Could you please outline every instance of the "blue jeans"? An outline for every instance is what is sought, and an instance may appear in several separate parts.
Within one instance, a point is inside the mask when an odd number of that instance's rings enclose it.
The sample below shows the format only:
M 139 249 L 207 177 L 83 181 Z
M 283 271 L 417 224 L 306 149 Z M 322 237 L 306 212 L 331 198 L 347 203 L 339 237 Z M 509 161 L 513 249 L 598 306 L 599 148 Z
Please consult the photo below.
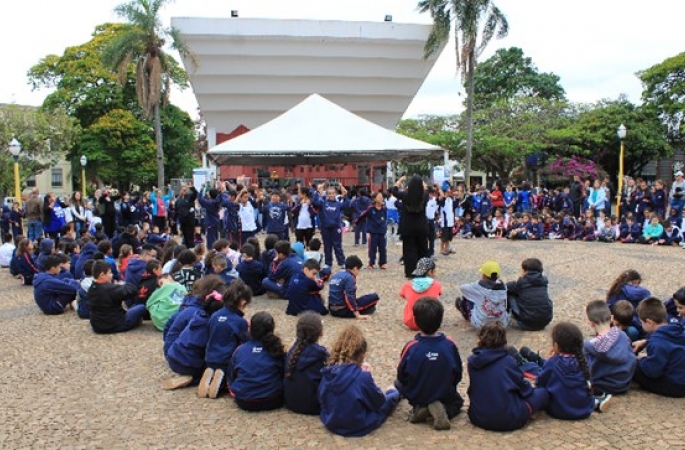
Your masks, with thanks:
M 139 304 L 130 308 L 126 313 L 125 322 L 114 332 L 124 332 L 129 331 L 137 327 L 142 324 L 143 318 L 147 310 L 145 304 Z
M 43 224 L 41 220 L 36 221 L 32 220 L 28 222 L 28 239 L 34 242 L 43 236 Z

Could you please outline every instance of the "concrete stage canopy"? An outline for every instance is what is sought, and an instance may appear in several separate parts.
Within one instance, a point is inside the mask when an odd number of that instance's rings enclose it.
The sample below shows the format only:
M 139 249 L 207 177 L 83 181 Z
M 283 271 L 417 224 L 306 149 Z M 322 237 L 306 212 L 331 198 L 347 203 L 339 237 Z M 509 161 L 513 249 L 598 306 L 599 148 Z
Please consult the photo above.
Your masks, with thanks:
M 445 155 L 442 148 L 395 133 L 354 114 L 315 93 L 285 113 L 265 124 L 251 131 L 212 148 L 207 154 L 208 158 L 219 165 L 237 164 L 242 165 L 258 165 L 267 163 L 273 165 L 318 164 L 388 161 L 420 161 L 428 159 L 440 159 Z

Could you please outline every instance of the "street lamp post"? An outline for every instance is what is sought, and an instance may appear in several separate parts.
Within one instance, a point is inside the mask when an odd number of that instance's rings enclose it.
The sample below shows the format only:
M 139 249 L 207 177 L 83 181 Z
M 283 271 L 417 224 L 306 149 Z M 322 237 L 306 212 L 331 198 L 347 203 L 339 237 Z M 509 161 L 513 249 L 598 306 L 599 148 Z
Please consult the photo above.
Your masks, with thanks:
M 626 127 L 622 124 L 618 127 L 617 134 L 620 140 L 619 172 L 618 177 L 617 202 L 617 216 L 620 221 L 620 207 L 622 195 L 624 176 L 624 140 L 626 136 Z
M 82 201 L 84 201 L 86 197 L 86 185 L 85 168 L 87 164 L 87 157 L 83 154 L 80 159 L 80 163 L 82 168 L 81 171 L 81 179 Z
M 22 146 L 16 138 L 13 138 L 9 145 L 9 150 L 13 157 L 14 165 L 15 201 L 19 203 L 20 207 L 22 206 L 21 193 L 20 187 L 19 166 L 19 155 L 22 149 Z

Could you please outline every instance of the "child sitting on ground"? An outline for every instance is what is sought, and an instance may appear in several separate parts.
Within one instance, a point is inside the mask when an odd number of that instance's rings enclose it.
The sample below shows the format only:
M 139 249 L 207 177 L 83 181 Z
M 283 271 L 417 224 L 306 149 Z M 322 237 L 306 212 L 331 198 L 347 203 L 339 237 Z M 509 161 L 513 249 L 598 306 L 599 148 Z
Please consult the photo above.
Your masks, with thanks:
M 317 343 L 323 334 L 323 323 L 320 315 L 312 311 L 306 311 L 299 316 L 296 329 L 297 339 L 287 354 L 285 362 L 284 394 L 285 404 L 288 409 L 297 413 L 311 415 L 320 415 L 320 406 L 318 398 L 318 390 L 322 376 L 321 371 L 325 366 L 329 357 L 328 350 Z
M 333 433 L 348 437 L 357 437 L 366 435 L 379 427 L 393 411 L 400 399 L 400 393 L 393 387 L 389 387 L 384 394 L 377 386 L 373 378 L 370 365 L 364 362 L 367 351 L 367 343 L 360 329 L 352 324 L 341 331 L 333 345 L 330 365 L 322 369 L 322 378 L 319 389 L 319 399 L 321 407 L 320 418 L 326 428 Z
M 443 321 L 444 308 L 438 299 L 433 297 L 422 297 L 413 305 L 414 317 L 420 331 L 415 338 L 404 346 L 397 372 L 396 387 L 402 396 L 407 399 L 413 408 L 409 418 L 410 423 L 420 423 L 425 421 L 429 416 L 433 418 L 433 427 L 437 430 L 446 430 L 451 428 L 450 420 L 459 414 L 464 402 L 456 388 L 462 377 L 462 362 L 456 344 L 442 333 L 437 333 Z
M 584 351 L 591 376 L 594 396 L 597 397 L 596 406 L 605 409 L 612 395 L 626 393 L 630 387 L 636 364 L 635 355 L 632 351 L 630 339 L 617 327 L 611 325 L 611 314 L 607 304 L 601 300 L 589 302 L 586 308 L 587 317 L 596 334 L 594 338 L 584 341 Z
M 640 302 L 644 299 L 651 296 L 651 292 L 647 289 L 641 286 L 642 279 L 640 275 L 637 271 L 631 269 L 623 272 L 615 279 L 607 293 L 607 302 L 613 314 L 613 307 L 615 303 L 621 300 L 628 300 L 632 305 L 636 309 Z M 642 330 L 640 322 L 635 314 L 632 326 L 636 328 L 642 338 Z
M 675 323 L 679 324 L 685 328 L 685 287 L 681 287 L 673 294 L 672 298 L 666 301 L 665 304 L 669 321 L 669 323 Z
M 234 271 L 232 266 L 230 262 L 226 256 L 222 254 L 218 254 L 213 257 L 211 261 L 212 267 L 214 274 L 218 275 L 228 286 L 239 276 L 237 271 Z
M 35 275 L 39 273 L 38 266 L 34 258 L 34 245 L 29 239 L 25 238 L 18 243 L 13 261 L 11 261 L 11 275 L 21 277 L 23 286 L 32 286 Z
M 178 257 L 178 260 L 171 272 L 172 279 L 177 282 L 183 285 L 188 291 L 192 291 L 194 283 L 202 277 L 200 271 L 195 268 L 196 258 L 195 254 L 192 250 L 186 249 L 181 252 Z
M 612 325 L 624 332 L 632 343 L 640 338 L 640 331 L 633 325 L 635 316 L 635 309 L 629 301 L 625 300 L 621 300 L 616 302 L 611 310 L 612 312 Z
M 647 355 L 640 355 L 638 361 L 633 380 L 646 390 L 664 396 L 678 398 L 685 397 L 685 332 L 679 324 L 668 324 L 666 308 L 660 300 L 654 297 L 650 297 L 641 301 L 637 309 L 637 313 L 643 328 L 649 335 L 648 339 L 632 343 L 636 352 L 646 348 Z
M 268 312 L 262 311 L 252 316 L 250 323 L 250 340 L 239 346 L 235 351 L 231 359 L 227 378 L 229 390 L 239 408 L 248 411 L 264 411 L 280 408 L 283 404 L 283 384 L 285 351 L 281 339 L 274 334 L 275 324 L 273 317 Z
M 304 264 L 302 271 L 293 276 L 285 296 L 288 301 L 286 310 L 286 314 L 296 316 L 305 311 L 314 311 L 322 315 L 327 315 L 328 311 L 324 304 L 320 291 L 323 287 L 323 281 L 317 278 L 318 273 L 320 269 L 319 263 L 314 260 L 306 260 Z
M 286 293 L 291 279 L 294 275 L 302 271 L 303 261 L 295 254 L 291 254 L 291 248 L 289 242 L 285 241 L 278 241 L 275 246 L 276 256 L 269 270 L 269 275 L 262 282 L 263 287 L 272 298 L 285 298 Z
M 455 299 L 455 306 L 465 319 L 478 329 L 490 322 L 500 322 L 506 327 L 509 320 L 509 315 L 507 311 L 507 287 L 499 277 L 501 269 L 498 263 L 494 261 L 488 261 L 480 267 L 481 280 L 473 283 L 463 284 L 459 287 L 463 296 Z
M 548 393 L 546 389 L 534 388 L 525 380 L 514 359 L 510 357 L 506 348 L 507 342 L 505 326 L 498 322 L 489 322 L 480 329 L 478 343 L 472 355 L 468 357 L 468 370 L 470 381 L 468 392 L 470 403 L 468 414 L 471 423 L 480 428 L 493 431 L 510 431 L 522 428 L 529 420 L 533 414 L 545 408 L 548 402 Z
M 85 262 L 82 269 L 86 278 L 80 281 L 80 285 L 78 291 L 77 307 L 76 310 L 78 316 L 82 319 L 90 319 L 90 309 L 88 299 L 88 292 L 94 281 L 92 274 L 92 271 L 95 260 L 90 259 Z
M 643 230 L 642 235 L 639 239 L 640 244 L 648 244 L 657 243 L 661 237 L 663 233 L 664 229 L 660 222 L 660 217 L 656 214 L 652 214 L 650 218 L 650 222 Z
M 88 299 L 91 312 L 90 317 L 90 323 L 94 333 L 103 334 L 125 332 L 137 327 L 141 324 L 146 311 L 145 305 L 140 304 L 133 306 L 126 311 L 122 308 L 122 302 L 135 297 L 138 288 L 132 284 L 117 285 L 112 283 L 112 274 L 111 265 L 104 260 L 99 260 L 94 263 L 93 270 L 94 282 L 88 292 Z
M 355 255 L 351 255 L 346 258 L 345 263 L 345 269 L 338 272 L 331 278 L 329 289 L 329 311 L 332 316 L 346 318 L 355 318 L 359 320 L 365 320 L 369 318 L 369 315 L 374 313 L 379 299 L 378 294 L 374 293 L 367 294 L 359 297 L 357 295 L 357 278 L 360 274 L 363 265 L 361 259 Z
M 231 284 L 223 297 L 224 307 L 211 316 L 209 323 L 209 336 L 206 347 L 206 368 L 198 387 L 198 398 L 216 398 L 224 387 L 224 382 L 232 356 L 237 347 L 248 339 L 248 324 L 243 313 L 252 300 L 252 292 L 244 282 L 237 280 Z
M 318 238 L 312 238 L 309 243 L 309 250 L 304 252 L 304 260 L 314 259 L 322 266 L 324 262 L 324 256 L 320 251 L 322 243 Z M 329 279 L 331 275 L 331 268 L 323 267 L 319 272 L 319 277 L 325 281 Z
M 0 267 L 5 268 L 9 267 L 13 256 L 16 249 L 13 239 L 12 234 L 8 233 L 3 233 L 2 244 L 0 247 Z
M 33 281 L 34 291 L 34 298 L 37 304 L 44 314 L 49 315 L 58 315 L 64 313 L 67 306 L 71 305 L 76 310 L 76 296 L 78 291 L 79 285 L 78 281 L 71 279 L 63 278 L 59 276 L 62 264 L 62 258 L 58 255 L 49 255 L 44 258 L 43 264 L 45 268 L 45 272 L 40 273 L 35 276 Z
M 553 317 L 553 305 L 548 293 L 548 280 L 543 274 L 543 264 L 538 258 L 527 258 L 522 263 L 522 275 L 517 281 L 507 283 L 507 297 L 511 314 L 515 318 L 520 329 L 527 331 L 536 331 L 543 330 L 551 321 Z
M 251 289 L 254 296 L 258 296 L 262 295 L 266 292 L 261 284 L 264 277 L 264 269 L 261 261 L 254 259 L 258 253 L 252 244 L 246 243 L 241 248 L 241 260 L 236 269 L 239 275 L 240 279 L 244 281 Z
M 406 300 L 403 312 L 403 323 L 410 329 L 417 332 L 419 329 L 414 319 L 413 312 L 413 307 L 417 300 L 422 297 L 430 297 L 439 298 L 442 294 L 442 286 L 440 282 L 435 279 L 435 273 L 436 267 L 434 259 L 430 258 L 421 258 L 418 262 L 415 270 L 412 272 L 413 280 L 405 283 L 398 294 Z

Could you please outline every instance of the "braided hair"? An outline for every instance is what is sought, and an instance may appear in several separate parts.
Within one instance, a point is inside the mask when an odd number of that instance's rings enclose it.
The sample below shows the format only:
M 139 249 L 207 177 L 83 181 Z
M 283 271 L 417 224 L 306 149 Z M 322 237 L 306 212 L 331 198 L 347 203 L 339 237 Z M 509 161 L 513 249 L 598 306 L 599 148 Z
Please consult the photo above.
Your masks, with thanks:
M 583 350 L 583 336 L 581 330 L 575 325 L 569 322 L 560 322 L 553 327 L 552 332 L 552 340 L 557 346 L 560 353 L 565 353 L 574 355 L 577 361 L 587 383 L 589 395 L 592 391 L 590 371 L 585 358 Z
M 323 324 L 320 315 L 312 311 L 307 311 L 299 316 L 297 324 L 297 340 L 293 348 L 288 365 L 286 369 L 286 377 L 292 379 L 297 363 L 302 352 L 309 344 L 316 343 L 322 334 L 323 330 Z
M 612 284 L 608 292 L 606 298 L 608 302 L 612 296 L 616 296 L 620 294 L 623 287 L 631 282 L 636 281 L 641 281 L 641 277 L 639 273 L 634 270 L 630 269 L 621 273 Z
M 260 311 L 252 316 L 250 326 L 250 333 L 253 340 L 260 341 L 264 349 L 275 359 L 280 359 L 285 356 L 285 352 L 283 344 L 280 338 L 274 334 L 275 322 L 272 315 L 265 311 Z
M 339 334 L 332 348 L 331 355 L 329 362 L 331 365 L 335 364 L 354 363 L 361 364 L 367 351 L 367 343 L 360 329 L 354 325 L 348 325 Z

